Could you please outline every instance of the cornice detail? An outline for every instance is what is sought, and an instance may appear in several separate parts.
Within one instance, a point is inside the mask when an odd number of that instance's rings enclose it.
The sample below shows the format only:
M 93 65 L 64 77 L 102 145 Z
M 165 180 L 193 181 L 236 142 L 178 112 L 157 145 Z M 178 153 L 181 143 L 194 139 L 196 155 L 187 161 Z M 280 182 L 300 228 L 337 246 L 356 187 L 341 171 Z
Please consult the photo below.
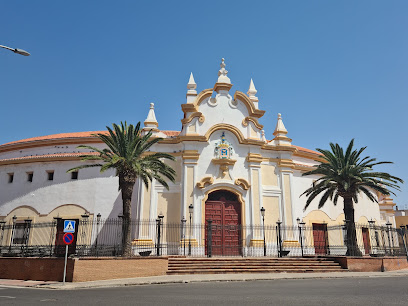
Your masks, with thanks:
M 263 158 L 261 154 L 253 153 L 249 153 L 246 158 L 247 162 L 252 163 L 261 163 L 263 160 Z
M 258 120 L 251 117 L 245 117 L 242 122 L 243 126 L 248 126 L 248 123 L 251 122 L 259 129 L 262 130 L 264 126 L 260 124 L 259 124 Z
M 202 189 L 205 188 L 206 183 L 208 185 L 212 185 L 214 182 L 214 178 L 212 177 L 205 177 L 203 178 L 196 184 L 198 188 Z
M 200 155 L 197 150 L 184 150 L 182 154 L 182 158 L 183 160 L 188 159 L 198 160 Z
M 191 122 L 194 118 L 199 117 L 199 119 L 198 119 L 200 123 L 202 123 L 206 120 L 205 119 L 204 115 L 200 112 L 194 112 L 187 118 L 185 118 L 181 120 L 182 124 L 186 124 Z
M 295 162 L 294 164 L 293 160 L 289 159 L 280 159 L 278 163 L 278 166 L 284 168 L 293 168 L 291 169 L 295 168 Z
M 264 115 L 265 111 L 257 109 L 254 104 L 247 95 L 240 91 L 236 91 L 234 95 L 234 100 L 238 99 L 244 103 L 248 111 L 250 117 L 260 118 Z M 183 113 L 194 112 L 199 112 L 198 108 L 201 103 L 207 98 L 212 96 L 214 89 L 207 89 L 202 91 L 201 91 L 193 103 L 187 103 L 181 105 Z M 214 86 L 218 90 L 222 89 L 229 90 L 228 87 L 232 84 L 222 84 L 224 83 Z M 225 88 L 220 88 L 221 85 L 226 86 Z
M 241 186 L 244 190 L 248 190 L 250 188 L 250 184 L 246 180 L 242 178 L 237 178 L 239 179 L 236 179 L 234 183 L 239 186 Z
M 264 115 L 265 111 L 263 110 L 256 109 L 256 108 L 254 104 L 249 98 L 249 97 L 242 92 L 238 91 L 236 91 L 234 95 L 234 100 L 240 99 L 246 106 L 248 110 L 250 118 L 251 117 L 260 118 Z

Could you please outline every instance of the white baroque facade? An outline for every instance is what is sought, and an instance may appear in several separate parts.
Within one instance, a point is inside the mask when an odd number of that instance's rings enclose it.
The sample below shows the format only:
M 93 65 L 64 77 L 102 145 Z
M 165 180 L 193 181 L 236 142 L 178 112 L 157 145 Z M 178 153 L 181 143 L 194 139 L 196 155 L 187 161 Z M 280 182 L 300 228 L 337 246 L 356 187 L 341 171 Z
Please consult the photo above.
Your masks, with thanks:
M 165 222 L 176 223 L 189 216 L 188 205 L 193 204 L 194 210 L 192 218 L 195 224 L 204 224 L 206 217 L 214 213 L 208 204 L 212 201 L 236 201 L 235 212 L 227 212 L 221 218 L 224 223 L 229 215 L 239 225 L 258 225 L 262 223 L 261 208 L 265 207 L 265 224 L 275 224 L 279 219 L 285 225 L 295 225 L 298 217 L 310 226 L 314 223 L 343 224 L 344 216 L 341 204 L 335 206 L 330 202 L 318 211 L 316 199 L 304 212 L 306 198 L 299 196 L 317 179 L 312 177 L 302 177 L 302 173 L 311 169 L 318 163 L 319 153 L 293 145 L 279 113 L 273 139 L 268 141 L 259 120 L 266 113 L 259 108 L 263 105 L 256 96 L 257 91 L 252 80 L 247 94 L 237 91 L 233 94 L 223 59 L 218 76 L 218 80 L 214 87 L 197 93 L 192 73 L 187 88 L 186 103 L 181 105 L 184 114 L 181 131 L 161 131 L 155 116 L 153 103 L 144 124 L 144 132 L 152 130 L 154 136 L 164 138 L 151 149 L 157 152 L 167 152 L 175 156 L 176 161 L 171 163 L 177 173 L 176 182 L 167 190 L 154 181 L 148 190 L 138 181 L 135 186 L 132 204 L 132 218 L 136 220 L 156 219 L 161 212 L 165 217 Z M 118 185 L 118 180 L 113 171 L 100 173 L 98 168 L 81 169 L 77 175 L 65 172 L 80 164 L 79 156 L 90 150 L 78 149 L 78 145 L 90 145 L 102 148 L 103 144 L 92 134 L 97 132 L 79 132 L 44 136 L 11 142 L 0 146 L 0 220 L 10 223 L 14 215 L 19 220 L 29 218 L 35 222 L 51 220 L 55 217 L 79 219 L 84 213 L 93 218 L 99 213 L 104 218 L 115 218 L 121 214 L 122 206 Z M 355 209 L 355 220 L 361 224 L 373 220 L 380 224 L 394 221 L 392 200 L 386 198 L 382 206 L 372 202 L 362 197 Z M 147 239 L 134 233 L 136 239 Z M 250 237 L 255 241 L 262 237 Z

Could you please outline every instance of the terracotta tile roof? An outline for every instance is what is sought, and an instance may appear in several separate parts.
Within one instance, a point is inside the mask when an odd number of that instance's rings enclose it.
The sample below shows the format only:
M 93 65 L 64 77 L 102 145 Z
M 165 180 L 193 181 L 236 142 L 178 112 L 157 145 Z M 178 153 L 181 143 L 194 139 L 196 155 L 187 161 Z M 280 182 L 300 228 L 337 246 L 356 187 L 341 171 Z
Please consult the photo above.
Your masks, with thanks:
M 36 137 L 25 139 L 20 140 L 3 144 L 4 145 L 8 145 L 26 142 L 31 142 L 43 140 L 61 139 L 66 138 L 77 138 L 92 137 L 93 134 L 100 133 L 108 133 L 105 131 L 90 131 L 86 132 L 65 133 L 64 133 L 49 135 Z
M 180 133 L 180 131 L 160 131 L 162 132 L 166 135 L 171 137 L 174 136 L 178 136 Z
M 77 157 L 85 155 L 98 155 L 98 153 L 96 152 L 82 152 L 80 153 L 58 153 L 52 154 L 36 155 L 26 156 L 13 158 L 5 159 L 0 159 L 1 162 L 8 162 L 22 160 L 37 159 L 50 158 L 69 157 Z
M 302 152 L 311 153 L 319 155 L 323 155 L 319 152 L 315 151 L 301 147 L 293 145 L 292 146 L 296 148 L 300 151 Z
M 45 140 L 53 140 L 75 138 L 86 138 L 93 137 L 93 135 L 99 133 L 103 134 L 107 134 L 107 131 L 88 131 L 84 132 L 64 133 L 43 136 L 35 137 L 11 142 L 0 145 L 0 146 L 6 146 L 16 144 L 33 142 Z M 312 153 L 314 154 L 321 155 L 321 153 L 312 150 L 297 146 L 293 145 L 293 147 L 297 148 L 300 152 Z M 161 132 L 170 137 L 174 137 L 179 135 L 181 131 L 169 131 L 163 130 Z
M 46 140 L 66 139 L 69 138 L 84 138 L 93 137 L 94 134 L 98 134 L 99 133 L 104 134 L 108 134 L 108 132 L 106 131 L 88 131 L 86 132 L 62 133 L 58 134 L 49 135 L 30 138 L 11 142 L 3 144 L 2 146 L 17 144 L 22 143 L 39 141 Z M 180 131 L 162 131 L 165 135 L 170 136 L 175 136 L 179 135 Z

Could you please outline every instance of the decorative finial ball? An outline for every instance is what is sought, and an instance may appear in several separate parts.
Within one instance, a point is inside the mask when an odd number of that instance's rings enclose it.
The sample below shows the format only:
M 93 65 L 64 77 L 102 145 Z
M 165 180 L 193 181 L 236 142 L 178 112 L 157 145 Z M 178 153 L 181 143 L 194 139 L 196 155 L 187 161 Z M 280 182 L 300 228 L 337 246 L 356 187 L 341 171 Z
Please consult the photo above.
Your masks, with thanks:
M 281 119 L 281 113 L 278 113 L 278 119 Z
M 150 103 L 150 108 L 154 108 L 154 103 Z

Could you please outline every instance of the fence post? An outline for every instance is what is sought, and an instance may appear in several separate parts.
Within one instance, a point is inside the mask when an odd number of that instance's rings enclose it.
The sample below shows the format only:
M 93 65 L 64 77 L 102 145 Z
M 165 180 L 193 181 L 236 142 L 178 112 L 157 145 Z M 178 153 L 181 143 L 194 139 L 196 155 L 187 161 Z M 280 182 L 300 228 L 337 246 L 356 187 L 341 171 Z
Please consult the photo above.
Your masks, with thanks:
M 157 231 L 157 238 L 156 251 L 156 255 L 159 256 L 160 256 L 160 235 L 161 237 L 160 228 L 161 219 L 157 218 L 159 219 L 156 219 Z
M 325 222 L 322 223 L 326 226 L 324 227 L 325 241 L 325 249 L 326 255 L 330 255 L 330 249 L 329 245 L 328 232 L 327 223 Z
M 99 231 L 99 227 L 101 216 L 101 215 L 99 212 L 97 215 L 97 225 L 96 232 L 95 243 L 96 257 L 98 257 L 98 241 Z
M 282 257 L 282 247 L 281 230 L 281 226 L 282 222 L 281 221 L 277 221 L 277 227 L 278 231 L 277 229 L 278 235 L 278 257 Z
M 207 238 L 207 255 L 208 257 L 212 257 L 212 219 L 210 219 L 206 222 L 208 222 L 208 226 L 207 231 L 208 229 Z
M 56 239 L 55 234 L 58 233 L 58 223 L 61 218 L 59 217 L 54 217 L 53 224 L 51 231 L 50 238 L 50 257 L 52 256 L 53 244 L 53 240 L 55 243 Z M 54 234 L 54 230 L 55 228 L 55 232 Z
M 5 223 L 7 222 L 3 221 L 0 221 L 0 231 L 1 229 L 0 238 L 0 253 L 1 255 L 1 251 L 3 243 L 4 232 L 5 228 Z
M 299 237 L 301 248 L 301 253 L 302 257 L 304 257 L 303 242 L 302 230 L 302 226 L 306 225 L 304 224 L 306 223 L 302 221 L 302 222 L 299 223 Z
M 185 257 L 186 254 L 186 243 L 185 239 L 186 237 L 185 233 L 186 227 L 186 220 L 184 216 L 183 217 L 181 221 L 182 227 L 182 233 L 183 249 L 183 253 Z

